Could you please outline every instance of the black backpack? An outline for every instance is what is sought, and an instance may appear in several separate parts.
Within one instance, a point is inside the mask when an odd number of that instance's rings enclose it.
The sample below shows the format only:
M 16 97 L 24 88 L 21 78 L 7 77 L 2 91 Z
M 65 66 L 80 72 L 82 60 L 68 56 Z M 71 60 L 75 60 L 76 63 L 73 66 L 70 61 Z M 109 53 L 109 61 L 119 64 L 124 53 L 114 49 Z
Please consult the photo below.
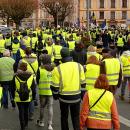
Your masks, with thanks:
M 19 95 L 19 97 L 21 101 L 25 101 L 29 99 L 29 94 L 30 90 L 28 88 L 27 81 L 20 81 L 20 80 L 16 75 L 16 77 L 20 84 L 20 89 L 18 90 L 17 91 Z

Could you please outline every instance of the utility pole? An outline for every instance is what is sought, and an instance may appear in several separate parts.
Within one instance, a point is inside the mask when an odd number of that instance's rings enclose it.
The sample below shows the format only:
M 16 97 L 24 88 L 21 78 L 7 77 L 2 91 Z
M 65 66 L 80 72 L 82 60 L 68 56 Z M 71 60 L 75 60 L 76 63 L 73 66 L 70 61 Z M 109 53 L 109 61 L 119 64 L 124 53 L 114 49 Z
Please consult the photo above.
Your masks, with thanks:
M 88 0 L 86 0 L 87 4 L 87 33 L 89 30 L 89 11 L 90 1 Z

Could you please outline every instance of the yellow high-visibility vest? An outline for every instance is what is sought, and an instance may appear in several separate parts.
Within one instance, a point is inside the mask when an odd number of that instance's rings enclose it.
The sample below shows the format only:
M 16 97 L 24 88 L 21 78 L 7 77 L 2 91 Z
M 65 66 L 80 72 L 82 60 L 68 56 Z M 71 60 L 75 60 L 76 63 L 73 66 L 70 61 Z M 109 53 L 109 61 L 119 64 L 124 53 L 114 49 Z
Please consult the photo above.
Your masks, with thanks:
M 74 50 L 75 46 L 75 41 L 68 41 L 69 48 L 69 52 L 70 51 Z
M 124 43 L 122 36 L 121 38 L 119 37 L 117 42 L 117 46 L 122 47 L 123 47 Z
M 93 106 L 93 105 L 97 100 L 103 93 L 105 90 L 103 89 L 98 89 L 94 88 L 94 89 L 88 91 L 89 103 L 89 105 L 91 109 L 90 109 L 88 116 L 88 119 L 104 120 L 108 120 L 108 121 L 110 120 L 111 122 L 111 108 L 113 100 L 113 98 L 114 98 L 112 93 L 108 91 L 105 92 L 105 93 L 97 104 L 93 107 L 91 108 L 91 106 Z
M 15 44 L 14 42 L 12 45 L 12 53 L 15 54 L 16 54 L 18 50 L 20 47 L 20 43 Z
M 15 76 L 15 80 L 16 88 L 14 101 L 17 102 L 30 102 L 32 99 L 32 92 L 31 87 L 33 80 L 33 75 L 31 75 L 27 81 L 27 85 L 29 90 L 30 90 L 29 95 L 29 99 L 25 101 L 21 101 L 19 96 L 18 91 L 20 88 L 20 84 L 17 78 Z M 25 82 L 23 81 L 20 79 L 19 78 L 20 82 Z
M 3 53 L 5 50 L 5 40 L 0 40 L 0 53 Z
M 111 58 L 110 59 L 106 59 L 102 60 L 105 61 L 106 74 L 109 82 L 109 85 L 117 85 L 118 83 L 120 68 L 120 63 L 118 59 L 116 58 Z
M 40 78 L 38 87 L 39 91 L 39 95 L 52 95 L 52 90 L 51 92 L 50 85 L 51 79 L 52 77 L 51 72 L 48 71 L 43 68 L 40 68 Z
M 1 106 L 1 101 L 3 94 L 3 87 L 0 86 L 0 108 Z
M 130 76 L 130 56 L 126 56 L 122 55 L 121 57 L 121 61 L 123 66 L 123 76 Z
M 100 66 L 99 65 L 91 64 L 87 64 L 86 67 L 85 78 L 86 76 L 86 90 L 89 90 L 94 88 L 95 83 L 97 79 L 100 74 Z
M 54 45 L 54 58 L 57 59 L 61 59 L 62 58 L 60 53 L 62 48 L 62 46 L 58 45 Z

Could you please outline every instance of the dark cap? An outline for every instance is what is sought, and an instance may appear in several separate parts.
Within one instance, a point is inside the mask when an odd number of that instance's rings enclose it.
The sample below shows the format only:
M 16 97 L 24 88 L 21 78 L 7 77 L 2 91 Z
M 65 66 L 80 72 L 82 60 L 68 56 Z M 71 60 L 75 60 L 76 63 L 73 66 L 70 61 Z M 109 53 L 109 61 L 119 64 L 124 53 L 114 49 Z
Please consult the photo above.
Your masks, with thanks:
M 61 52 L 61 57 L 63 58 L 71 56 L 70 55 L 69 49 L 65 47 L 62 48 L 60 54 Z

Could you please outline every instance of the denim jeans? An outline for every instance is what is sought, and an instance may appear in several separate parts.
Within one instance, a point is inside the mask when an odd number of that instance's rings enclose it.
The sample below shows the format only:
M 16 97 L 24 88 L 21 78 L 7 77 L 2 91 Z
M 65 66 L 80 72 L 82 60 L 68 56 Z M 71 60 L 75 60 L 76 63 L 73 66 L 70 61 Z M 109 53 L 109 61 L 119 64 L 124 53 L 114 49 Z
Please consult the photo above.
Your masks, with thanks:
M 11 85 L 7 84 L 2 84 L 3 90 L 3 96 L 2 101 L 2 105 L 4 108 L 8 108 L 8 91 L 9 93 L 11 102 L 13 100 L 11 92 Z
M 43 122 L 44 122 L 44 110 L 47 104 L 48 114 L 48 124 L 52 125 L 50 124 L 52 124 L 53 114 L 53 97 L 51 96 L 42 96 L 40 95 L 39 99 L 40 97 L 40 115 L 39 120 Z

